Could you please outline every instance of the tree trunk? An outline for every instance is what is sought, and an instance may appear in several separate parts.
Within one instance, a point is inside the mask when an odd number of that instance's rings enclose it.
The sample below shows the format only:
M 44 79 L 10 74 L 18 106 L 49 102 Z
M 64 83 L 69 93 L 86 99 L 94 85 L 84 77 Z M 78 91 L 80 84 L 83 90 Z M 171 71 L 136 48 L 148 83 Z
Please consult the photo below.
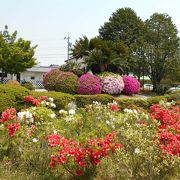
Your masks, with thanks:
M 105 68 L 105 65 L 104 64 L 100 64 L 100 71 L 103 72 L 104 72 Z

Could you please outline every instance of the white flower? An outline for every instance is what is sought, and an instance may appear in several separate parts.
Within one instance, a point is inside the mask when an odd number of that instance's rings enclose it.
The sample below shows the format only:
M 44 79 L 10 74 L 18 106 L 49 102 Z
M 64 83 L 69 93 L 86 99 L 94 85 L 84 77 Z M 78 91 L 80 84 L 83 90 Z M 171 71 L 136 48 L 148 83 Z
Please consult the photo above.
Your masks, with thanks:
M 73 109 L 69 110 L 69 114 L 72 115 L 76 114 L 75 113 L 75 111 L 76 110 Z
M 32 113 L 31 113 L 28 111 L 26 111 L 26 118 L 28 119 L 32 118 Z
M 58 111 L 60 112 L 58 113 L 63 114 L 67 114 L 67 111 L 66 111 L 62 109 Z
M 58 133 L 57 130 L 54 130 L 53 133 L 56 134 Z
M 56 117 L 57 116 L 53 113 L 54 114 L 50 114 L 50 116 L 52 119 Z
M 133 111 L 136 115 L 138 113 L 136 109 L 133 110 Z
M 51 102 L 55 101 L 54 100 L 54 99 L 50 97 L 48 100 Z
M 133 113 L 133 110 L 125 108 L 124 111 L 126 113 Z
M 21 121 L 23 119 L 26 113 L 27 112 L 18 112 L 18 114 L 17 114 Z
M 46 105 L 49 106 L 49 102 L 46 102 Z
M 140 149 L 139 148 L 135 148 L 134 153 L 139 154 L 140 153 Z
M 110 124 L 110 120 L 109 122 L 107 119 L 106 124 Z
M 38 142 L 38 139 L 36 138 L 34 138 L 33 137 L 32 142 Z
M 21 152 L 22 152 L 22 148 L 20 147 L 17 149 Z
M 42 105 L 46 103 L 46 101 L 42 101 L 41 103 Z
M 70 109 L 76 110 L 77 106 L 75 102 L 72 102 L 67 105 L 69 110 Z
M 56 108 L 56 105 L 53 103 L 50 104 L 50 105 L 52 108 Z
M 115 125 L 112 125 L 112 128 L 115 129 Z

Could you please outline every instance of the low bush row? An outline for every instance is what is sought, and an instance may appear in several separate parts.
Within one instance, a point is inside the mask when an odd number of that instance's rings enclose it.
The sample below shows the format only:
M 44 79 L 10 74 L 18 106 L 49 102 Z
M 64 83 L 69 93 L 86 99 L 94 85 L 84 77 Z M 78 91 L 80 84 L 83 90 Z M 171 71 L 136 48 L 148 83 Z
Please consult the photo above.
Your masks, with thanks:
M 25 88 L 20 86 L 4 85 L 0 85 L 0 112 L 1 112 L 7 108 L 14 107 L 18 110 L 22 109 L 24 106 L 24 97 L 31 94 L 35 97 L 39 97 L 45 95 L 54 98 L 55 102 L 57 106 L 57 109 L 60 109 L 66 107 L 68 103 L 72 102 L 76 102 L 77 106 L 79 107 L 83 107 L 86 105 L 90 104 L 94 101 L 97 101 L 103 103 L 101 104 L 106 104 L 109 102 L 116 101 L 119 105 L 120 109 L 124 110 L 123 109 L 128 107 L 148 109 L 152 104 L 155 104 L 162 100 L 168 101 L 172 101 L 173 100 L 177 102 L 177 104 L 180 104 L 180 92 L 173 93 L 165 96 L 158 96 L 149 98 L 146 100 L 128 99 L 124 99 L 116 98 L 110 95 L 105 94 L 91 95 L 73 95 L 65 93 L 57 92 L 38 92 L 30 91 Z

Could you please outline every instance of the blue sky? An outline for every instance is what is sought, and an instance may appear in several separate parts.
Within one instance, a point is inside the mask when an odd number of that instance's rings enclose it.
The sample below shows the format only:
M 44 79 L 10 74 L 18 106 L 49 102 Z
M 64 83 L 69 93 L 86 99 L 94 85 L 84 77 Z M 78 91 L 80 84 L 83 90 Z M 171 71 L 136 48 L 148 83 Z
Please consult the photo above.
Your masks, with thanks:
M 162 13 L 166 13 L 170 15 L 174 23 L 180 32 L 180 0 L 106 0 L 0 0 L 0 30 L 3 30 L 4 25 L 8 24 L 10 32 L 17 30 L 18 32 L 18 36 L 28 40 L 31 40 L 33 44 L 37 44 L 36 57 L 40 65 L 61 64 L 67 59 L 67 43 L 64 39 L 69 32 L 72 44 L 77 39 L 83 35 L 87 35 L 88 39 L 98 35 L 98 29 L 109 19 L 110 15 L 118 9 L 118 8 L 129 7 L 136 11 L 137 15 L 141 17 L 144 20 L 150 17 L 154 12 Z

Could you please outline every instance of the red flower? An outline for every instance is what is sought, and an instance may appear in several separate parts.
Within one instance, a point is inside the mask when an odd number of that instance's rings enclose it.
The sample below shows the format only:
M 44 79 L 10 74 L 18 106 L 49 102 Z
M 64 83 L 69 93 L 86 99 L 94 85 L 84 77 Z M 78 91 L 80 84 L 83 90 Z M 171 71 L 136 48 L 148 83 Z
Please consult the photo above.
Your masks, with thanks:
M 61 138 L 59 134 L 55 134 L 47 136 L 48 142 L 48 144 L 51 148 L 59 145 L 60 143 Z
M 79 176 L 81 176 L 83 173 L 83 171 L 79 169 L 76 170 L 76 175 Z
M 15 132 L 20 128 L 20 124 L 19 123 L 17 124 L 8 124 L 6 125 L 8 133 L 9 133 L 9 135 L 11 138 L 14 137 Z
M 118 111 L 118 106 L 116 104 L 112 104 L 110 107 L 111 111 L 116 112 L 114 111 Z

